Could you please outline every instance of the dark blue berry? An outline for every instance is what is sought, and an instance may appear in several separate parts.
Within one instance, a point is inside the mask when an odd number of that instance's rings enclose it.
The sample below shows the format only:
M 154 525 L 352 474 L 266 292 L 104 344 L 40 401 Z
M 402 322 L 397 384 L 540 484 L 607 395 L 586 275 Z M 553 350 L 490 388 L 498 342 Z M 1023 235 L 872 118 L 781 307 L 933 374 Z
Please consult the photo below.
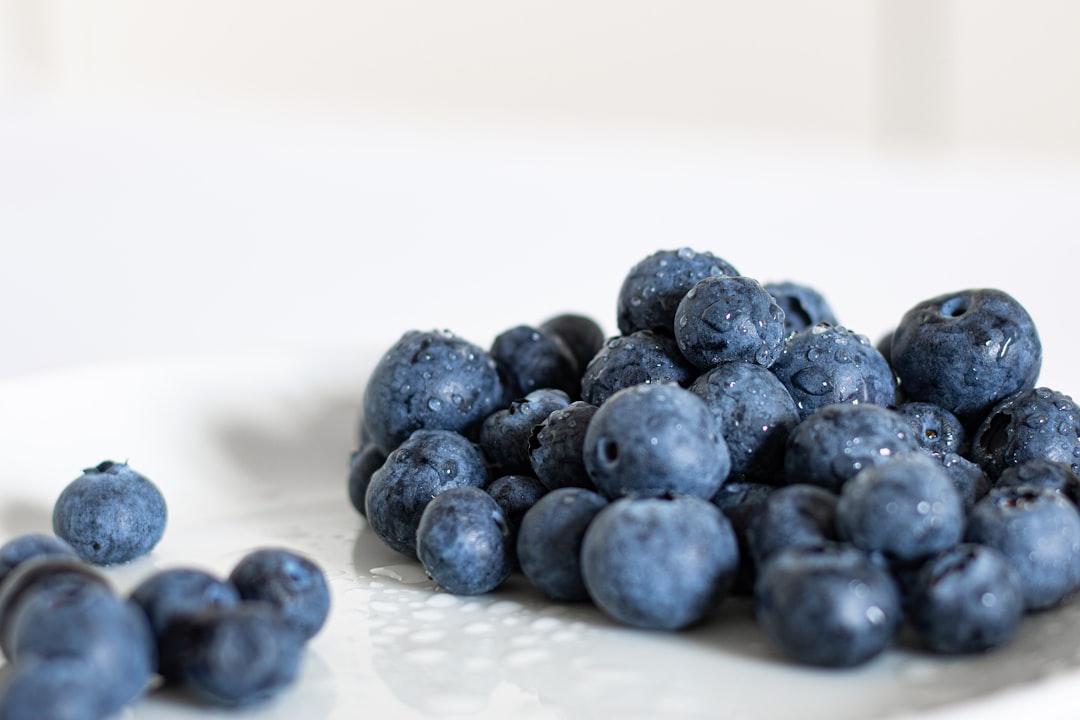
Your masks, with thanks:
M 265 603 L 279 612 L 287 625 L 305 641 L 313 637 L 324 625 L 330 611 L 330 592 L 324 572 L 314 561 L 294 551 L 284 548 L 268 547 L 249 552 L 235 565 L 228 578 L 243 600 Z
M 585 533 L 581 553 L 582 576 L 591 598 L 603 612 L 618 621 L 631 626 L 673 630 L 687 627 L 705 619 L 728 593 L 734 580 L 739 562 L 737 542 L 729 521 L 715 505 L 706 500 L 688 496 L 642 497 L 629 496 L 614 501 L 596 514 Z
M 586 367 L 582 377 L 582 400 L 598 407 L 617 391 L 634 385 L 664 382 L 675 382 L 685 387 L 692 383 L 699 373 L 682 355 L 673 338 L 644 330 L 608 340 Z
M 822 294 L 808 285 L 789 281 L 767 283 L 763 286 L 773 297 L 784 313 L 785 323 L 785 334 L 789 334 L 810 328 L 820 323 L 837 325 L 838 322 L 834 312 Z
M 1019 392 L 1006 398 L 996 405 L 983 421 L 973 437 L 969 454 L 994 482 L 1007 467 L 1033 460 L 1046 460 L 1065 463 L 1076 473 L 1080 473 L 1080 407 L 1067 394 L 1040 387 Z
M 124 463 L 105 462 L 88 469 L 62 491 L 54 506 L 52 521 L 55 534 L 70 544 L 82 559 L 97 565 L 110 565 L 128 562 L 149 552 L 162 538 L 166 524 L 167 512 L 164 497 L 156 485 Z
M 351 504 L 362 516 L 366 516 L 366 492 L 372 476 L 385 462 L 386 456 L 372 443 L 368 443 L 351 455 L 347 487 L 348 496 Z
M 530 392 L 523 398 L 514 401 L 506 408 L 494 412 L 484 420 L 480 428 L 478 443 L 489 463 L 489 473 L 493 475 L 531 474 L 532 470 L 529 454 L 529 443 L 536 427 L 543 423 L 552 412 L 567 407 L 571 401 L 569 396 L 562 390 L 544 388 Z
M 911 437 L 923 448 L 935 454 L 962 453 L 966 450 L 966 433 L 960 420 L 952 413 L 933 403 L 912 401 L 900 404 L 895 409 L 909 425 Z
M 1007 293 L 994 289 L 969 289 L 941 295 L 920 302 L 906 312 L 896 327 L 891 342 L 891 361 L 900 379 L 905 396 L 910 400 L 935 403 L 963 419 L 983 416 L 997 403 L 1009 395 L 1033 387 L 1041 367 L 1041 343 L 1033 321 L 1023 306 Z
M 538 326 L 541 331 L 559 337 L 571 351 L 580 373 L 602 346 L 606 336 L 601 326 L 593 319 L 583 315 L 572 313 L 565 313 L 548 318 Z
M 996 486 L 1015 486 L 1024 485 L 1051 489 L 1061 493 L 1075 505 L 1080 505 L 1080 477 L 1073 470 L 1071 464 L 1042 459 L 1027 460 L 1021 464 L 1008 466 L 1003 470 L 997 481 Z
M 0 548 L 0 584 L 8 573 L 23 562 L 32 558 L 46 556 L 60 556 L 73 558 L 77 557 L 75 550 L 65 541 L 55 536 L 41 533 L 31 533 L 16 537 L 4 543 Z
M 614 395 L 598 409 L 587 429 L 583 453 L 586 468 L 597 489 L 605 496 L 614 498 L 631 493 L 654 493 L 674 492 L 709 499 L 717 492 L 730 470 L 730 460 L 726 444 L 711 412 L 699 397 L 676 385 L 668 383 L 632 386 Z
M 506 371 L 513 397 L 519 397 L 543 388 L 559 389 L 575 399 L 580 395 L 580 381 L 581 369 L 573 353 L 560 337 L 527 325 L 521 325 L 501 332 L 494 340 L 489 353 Z
M 581 545 L 586 529 L 598 512 L 609 502 L 596 492 L 580 487 L 555 488 L 539 500 L 523 517 L 517 540 L 517 554 L 522 573 L 539 591 L 553 600 L 566 601 L 578 601 L 588 599 L 588 594 L 581 576 L 580 559 Z
M 739 553 L 741 559 L 736 577 L 731 589 L 731 594 L 745 596 L 752 595 L 756 574 L 756 568 L 750 553 L 748 536 L 749 527 L 769 496 L 778 488 L 774 485 L 770 485 L 742 480 L 730 480 L 725 482 L 711 500 L 728 519 L 736 536 Z
M 537 479 L 529 475 L 506 475 L 491 481 L 484 489 L 498 504 L 515 538 L 523 516 L 536 502 L 548 492 L 547 488 Z
M 940 462 L 952 481 L 961 498 L 965 511 L 970 510 L 975 503 L 984 497 L 991 487 L 991 482 L 978 465 L 960 455 L 953 453 L 940 454 L 936 453 L 926 453 Z
M 763 500 L 759 510 L 750 518 L 747 529 L 748 549 L 752 560 L 758 567 L 774 553 L 788 547 L 814 546 L 837 540 L 837 534 L 835 524 L 838 495 L 815 485 L 797 484 L 779 488 Z
M 0 689 L 0 720 L 98 720 L 113 715 L 117 710 L 108 696 L 110 689 L 102 685 L 103 679 L 89 660 L 75 655 L 63 655 L 49 658 L 32 656 L 6 667 Z
M 562 487 L 580 487 L 594 489 L 594 485 L 588 475 L 584 462 L 583 449 L 587 428 L 597 408 L 583 401 L 575 401 L 567 407 L 553 411 L 535 430 L 529 441 L 529 454 L 531 467 L 536 477 L 550 490 Z
M 476 595 L 492 591 L 504 582 L 513 571 L 514 559 L 510 527 L 500 507 L 492 497 L 482 490 L 471 487 L 459 487 L 446 490 L 431 501 L 424 510 L 416 535 L 416 553 L 429 577 L 441 588 L 453 594 Z

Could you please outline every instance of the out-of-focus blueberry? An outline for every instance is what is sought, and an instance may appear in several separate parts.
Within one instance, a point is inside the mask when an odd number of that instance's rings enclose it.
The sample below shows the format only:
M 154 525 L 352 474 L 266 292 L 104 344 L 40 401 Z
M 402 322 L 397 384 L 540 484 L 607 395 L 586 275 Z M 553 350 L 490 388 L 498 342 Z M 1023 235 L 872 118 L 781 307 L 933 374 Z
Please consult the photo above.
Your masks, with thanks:
M 582 400 L 598 407 L 616 392 L 634 385 L 673 382 L 685 387 L 692 383 L 698 374 L 697 369 L 682 356 L 674 339 L 645 330 L 608 340 L 585 368 L 582 378 Z
M 324 572 L 314 561 L 292 550 L 276 547 L 266 547 L 249 552 L 235 565 L 228 578 L 243 600 L 262 602 L 276 609 L 288 625 L 305 641 L 313 637 L 324 625 L 330 611 L 330 592 Z
M 773 297 L 785 314 L 785 335 L 811 328 L 821 322 L 837 326 L 838 322 L 834 312 L 822 294 L 812 287 L 807 285 L 790 281 L 766 283 L 764 287 Z
M 541 331 L 557 336 L 569 347 L 576 361 L 579 372 L 584 369 L 595 354 L 602 347 L 606 336 L 601 326 L 593 318 L 575 313 L 565 313 L 550 317 L 538 326 Z
M 538 590 L 551 599 L 561 601 L 578 601 L 588 599 L 588 594 L 581 576 L 580 558 L 582 541 L 587 527 L 598 512 L 609 502 L 596 492 L 580 487 L 555 488 L 539 500 L 523 517 L 517 540 L 517 553 L 521 569 L 527 578 Z
M 98 720 L 114 714 L 117 708 L 110 707 L 109 689 L 102 685 L 103 680 L 89 661 L 73 654 L 48 658 L 32 656 L 6 667 L 0 690 L 0 720 Z
M 580 394 L 580 380 L 581 370 L 573 353 L 560 337 L 527 325 L 520 325 L 502 332 L 495 338 L 490 350 L 491 356 L 506 369 L 506 373 L 510 381 L 512 397 L 519 397 L 543 388 L 557 389 L 576 399 Z
M 1080 407 L 1068 395 L 1043 387 L 1018 392 L 1006 398 L 996 405 L 982 422 L 972 439 L 969 455 L 995 483 L 1005 468 L 1032 460 L 1045 460 L 1067 463 L 1075 473 L 1080 473 Z
M 764 499 L 758 512 L 750 519 L 747 529 L 748 547 L 752 561 L 759 567 L 774 553 L 788 547 L 814 546 L 837 540 L 835 521 L 838 495 L 816 485 L 798 484 L 779 488 Z
M 553 412 L 567 407 L 572 400 L 563 390 L 544 388 L 529 393 L 523 398 L 514 401 L 506 408 L 494 412 L 483 421 L 479 432 L 478 443 L 489 463 L 489 475 L 532 474 L 532 469 L 529 454 L 529 444 L 535 429 Z
M 930 452 L 929 455 L 939 461 L 948 474 L 961 498 L 965 511 L 969 511 L 975 503 L 984 497 L 991 487 L 990 480 L 978 465 L 956 453 L 947 453 L 942 455 Z
M 553 411 L 534 431 L 529 441 L 529 454 L 531 467 L 536 477 L 550 490 L 562 487 L 581 487 L 591 489 L 595 488 L 586 470 L 583 452 L 585 437 L 588 426 L 597 408 L 583 401 L 575 401 L 565 408 Z
M 502 511 L 494 499 L 483 490 L 466 486 L 448 489 L 433 499 L 424 510 L 416 535 L 416 553 L 429 577 L 441 588 L 453 594 L 476 595 L 492 591 L 508 578 L 515 566 L 510 528 Z
M 366 516 L 366 509 L 365 505 L 367 488 L 373 475 L 382 465 L 387 457 L 372 443 L 368 443 L 351 455 L 347 487 L 348 496 L 351 504 L 362 516 Z
M 1019 464 L 1006 467 L 995 484 L 1000 487 L 1025 485 L 1052 489 L 1059 492 L 1074 504 L 1080 506 L 1080 478 L 1072 468 L 1071 464 L 1043 459 L 1032 459 Z
M 76 558 L 77 554 L 70 544 L 56 536 L 40 533 L 30 533 L 13 538 L 0 546 L 0 584 L 10 571 L 26 560 L 37 557 L 48 556 L 59 556 Z
M 731 595 L 752 596 L 756 573 L 756 566 L 751 557 L 748 537 L 750 524 L 761 511 L 767 498 L 776 490 L 778 486 L 742 480 L 729 480 L 723 484 L 712 500 L 728 519 L 736 536 L 739 551 L 740 561 L 737 575 L 731 589 Z

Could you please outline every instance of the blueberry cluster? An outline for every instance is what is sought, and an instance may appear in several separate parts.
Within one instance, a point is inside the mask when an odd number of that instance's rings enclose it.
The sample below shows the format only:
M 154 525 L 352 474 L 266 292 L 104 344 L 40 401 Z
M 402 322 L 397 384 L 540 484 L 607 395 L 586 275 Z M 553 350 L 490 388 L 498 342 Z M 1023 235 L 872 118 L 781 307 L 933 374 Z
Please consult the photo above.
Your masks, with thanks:
M 751 595 L 761 630 L 784 656 L 813 666 L 846 667 L 866 662 L 891 646 L 904 626 L 927 652 L 958 654 L 984 652 L 1008 642 L 1025 614 L 1053 608 L 1080 589 L 1080 408 L 1067 395 L 1037 385 L 1042 347 L 1033 321 L 1020 303 L 1000 289 L 966 289 L 914 304 L 878 344 L 838 323 L 823 294 L 792 281 L 762 284 L 711 253 L 683 249 L 656 252 L 631 267 L 616 299 L 618 335 L 606 339 L 597 322 L 583 315 L 565 315 L 505 331 L 487 351 L 448 332 L 409 332 L 385 354 L 366 388 L 359 449 L 352 455 L 348 495 L 375 534 L 395 550 L 419 561 L 437 585 L 454 594 L 485 594 L 519 571 L 542 594 L 557 601 L 590 601 L 611 617 L 630 626 L 676 630 L 704 622 L 728 594 Z

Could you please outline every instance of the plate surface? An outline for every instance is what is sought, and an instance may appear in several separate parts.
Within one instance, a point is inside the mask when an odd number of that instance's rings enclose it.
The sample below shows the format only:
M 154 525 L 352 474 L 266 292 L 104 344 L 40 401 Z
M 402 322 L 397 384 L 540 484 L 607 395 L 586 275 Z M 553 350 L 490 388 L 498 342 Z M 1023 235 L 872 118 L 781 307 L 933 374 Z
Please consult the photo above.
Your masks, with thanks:
M 348 502 L 345 487 L 349 454 L 354 448 L 362 387 L 377 355 L 192 357 L 144 364 L 113 365 L 14 379 L 0 386 L 0 542 L 25 532 L 50 532 L 51 505 L 64 486 L 86 468 L 106 459 L 124 460 L 159 484 L 170 506 L 166 537 L 148 557 L 106 571 L 122 593 L 156 569 L 187 565 L 225 574 L 242 555 L 258 546 L 281 545 L 307 554 L 323 566 L 332 585 L 333 609 L 327 625 L 308 647 L 298 682 L 272 703 L 242 715 L 265 719 L 493 717 L 550 718 L 639 717 L 839 720 L 893 717 L 994 719 L 1020 712 L 1045 718 L 1077 716 L 1080 700 L 1070 689 L 1080 665 L 1080 603 L 1027 618 L 1011 646 L 984 657 L 944 660 L 899 647 L 858 670 L 830 672 L 792 666 L 769 649 L 743 600 L 728 599 L 706 625 L 681 633 L 656 633 L 618 627 L 590 606 L 546 602 L 520 575 L 489 596 L 462 599 L 436 590 L 417 564 L 383 547 Z M 199 706 L 175 691 L 158 692 L 137 703 L 125 716 L 145 720 L 238 716 L 232 712 Z

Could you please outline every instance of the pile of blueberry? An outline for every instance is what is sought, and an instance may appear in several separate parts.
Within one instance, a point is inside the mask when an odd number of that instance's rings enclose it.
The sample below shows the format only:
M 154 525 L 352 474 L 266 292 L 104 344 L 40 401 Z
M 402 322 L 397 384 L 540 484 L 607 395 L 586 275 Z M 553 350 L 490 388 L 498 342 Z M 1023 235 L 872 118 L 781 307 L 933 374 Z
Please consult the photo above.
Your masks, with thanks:
M 686 249 L 658 251 L 636 263 L 625 277 L 617 299 L 618 335 L 607 339 L 594 319 L 571 313 L 504 331 L 485 349 L 448 331 L 408 331 L 381 357 L 365 389 L 359 449 L 351 456 L 349 498 L 381 541 L 420 563 L 438 586 L 458 595 L 490 592 L 518 571 L 543 594 L 558 601 L 591 601 L 609 616 L 629 626 L 677 630 L 703 623 L 728 594 L 752 596 L 758 622 L 778 650 L 799 663 L 838 667 L 859 665 L 890 647 L 902 626 L 930 653 L 980 653 L 1007 643 L 1025 614 L 1058 606 L 1080 586 L 1080 408 L 1065 394 L 1036 385 L 1041 365 L 1041 343 L 1031 317 L 1013 297 L 997 289 L 965 289 L 918 302 L 877 345 L 837 323 L 833 310 L 815 288 L 792 282 L 761 284 L 713 254 Z
M 126 596 L 118 593 L 98 566 L 127 562 L 148 552 L 162 537 L 165 515 L 163 497 L 154 484 L 124 463 L 105 462 L 87 470 L 62 492 L 54 507 L 54 534 L 25 534 L 0 545 L 0 650 L 9 663 L 0 692 L 0 720 L 98 720 L 113 716 L 159 685 L 174 686 L 202 701 L 221 707 L 245 707 L 272 699 L 294 681 L 306 642 L 320 630 L 329 613 L 329 590 L 323 571 L 308 559 L 286 548 L 262 548 L 246 554 L 225 578 L 188 566 L 154 571 Z

